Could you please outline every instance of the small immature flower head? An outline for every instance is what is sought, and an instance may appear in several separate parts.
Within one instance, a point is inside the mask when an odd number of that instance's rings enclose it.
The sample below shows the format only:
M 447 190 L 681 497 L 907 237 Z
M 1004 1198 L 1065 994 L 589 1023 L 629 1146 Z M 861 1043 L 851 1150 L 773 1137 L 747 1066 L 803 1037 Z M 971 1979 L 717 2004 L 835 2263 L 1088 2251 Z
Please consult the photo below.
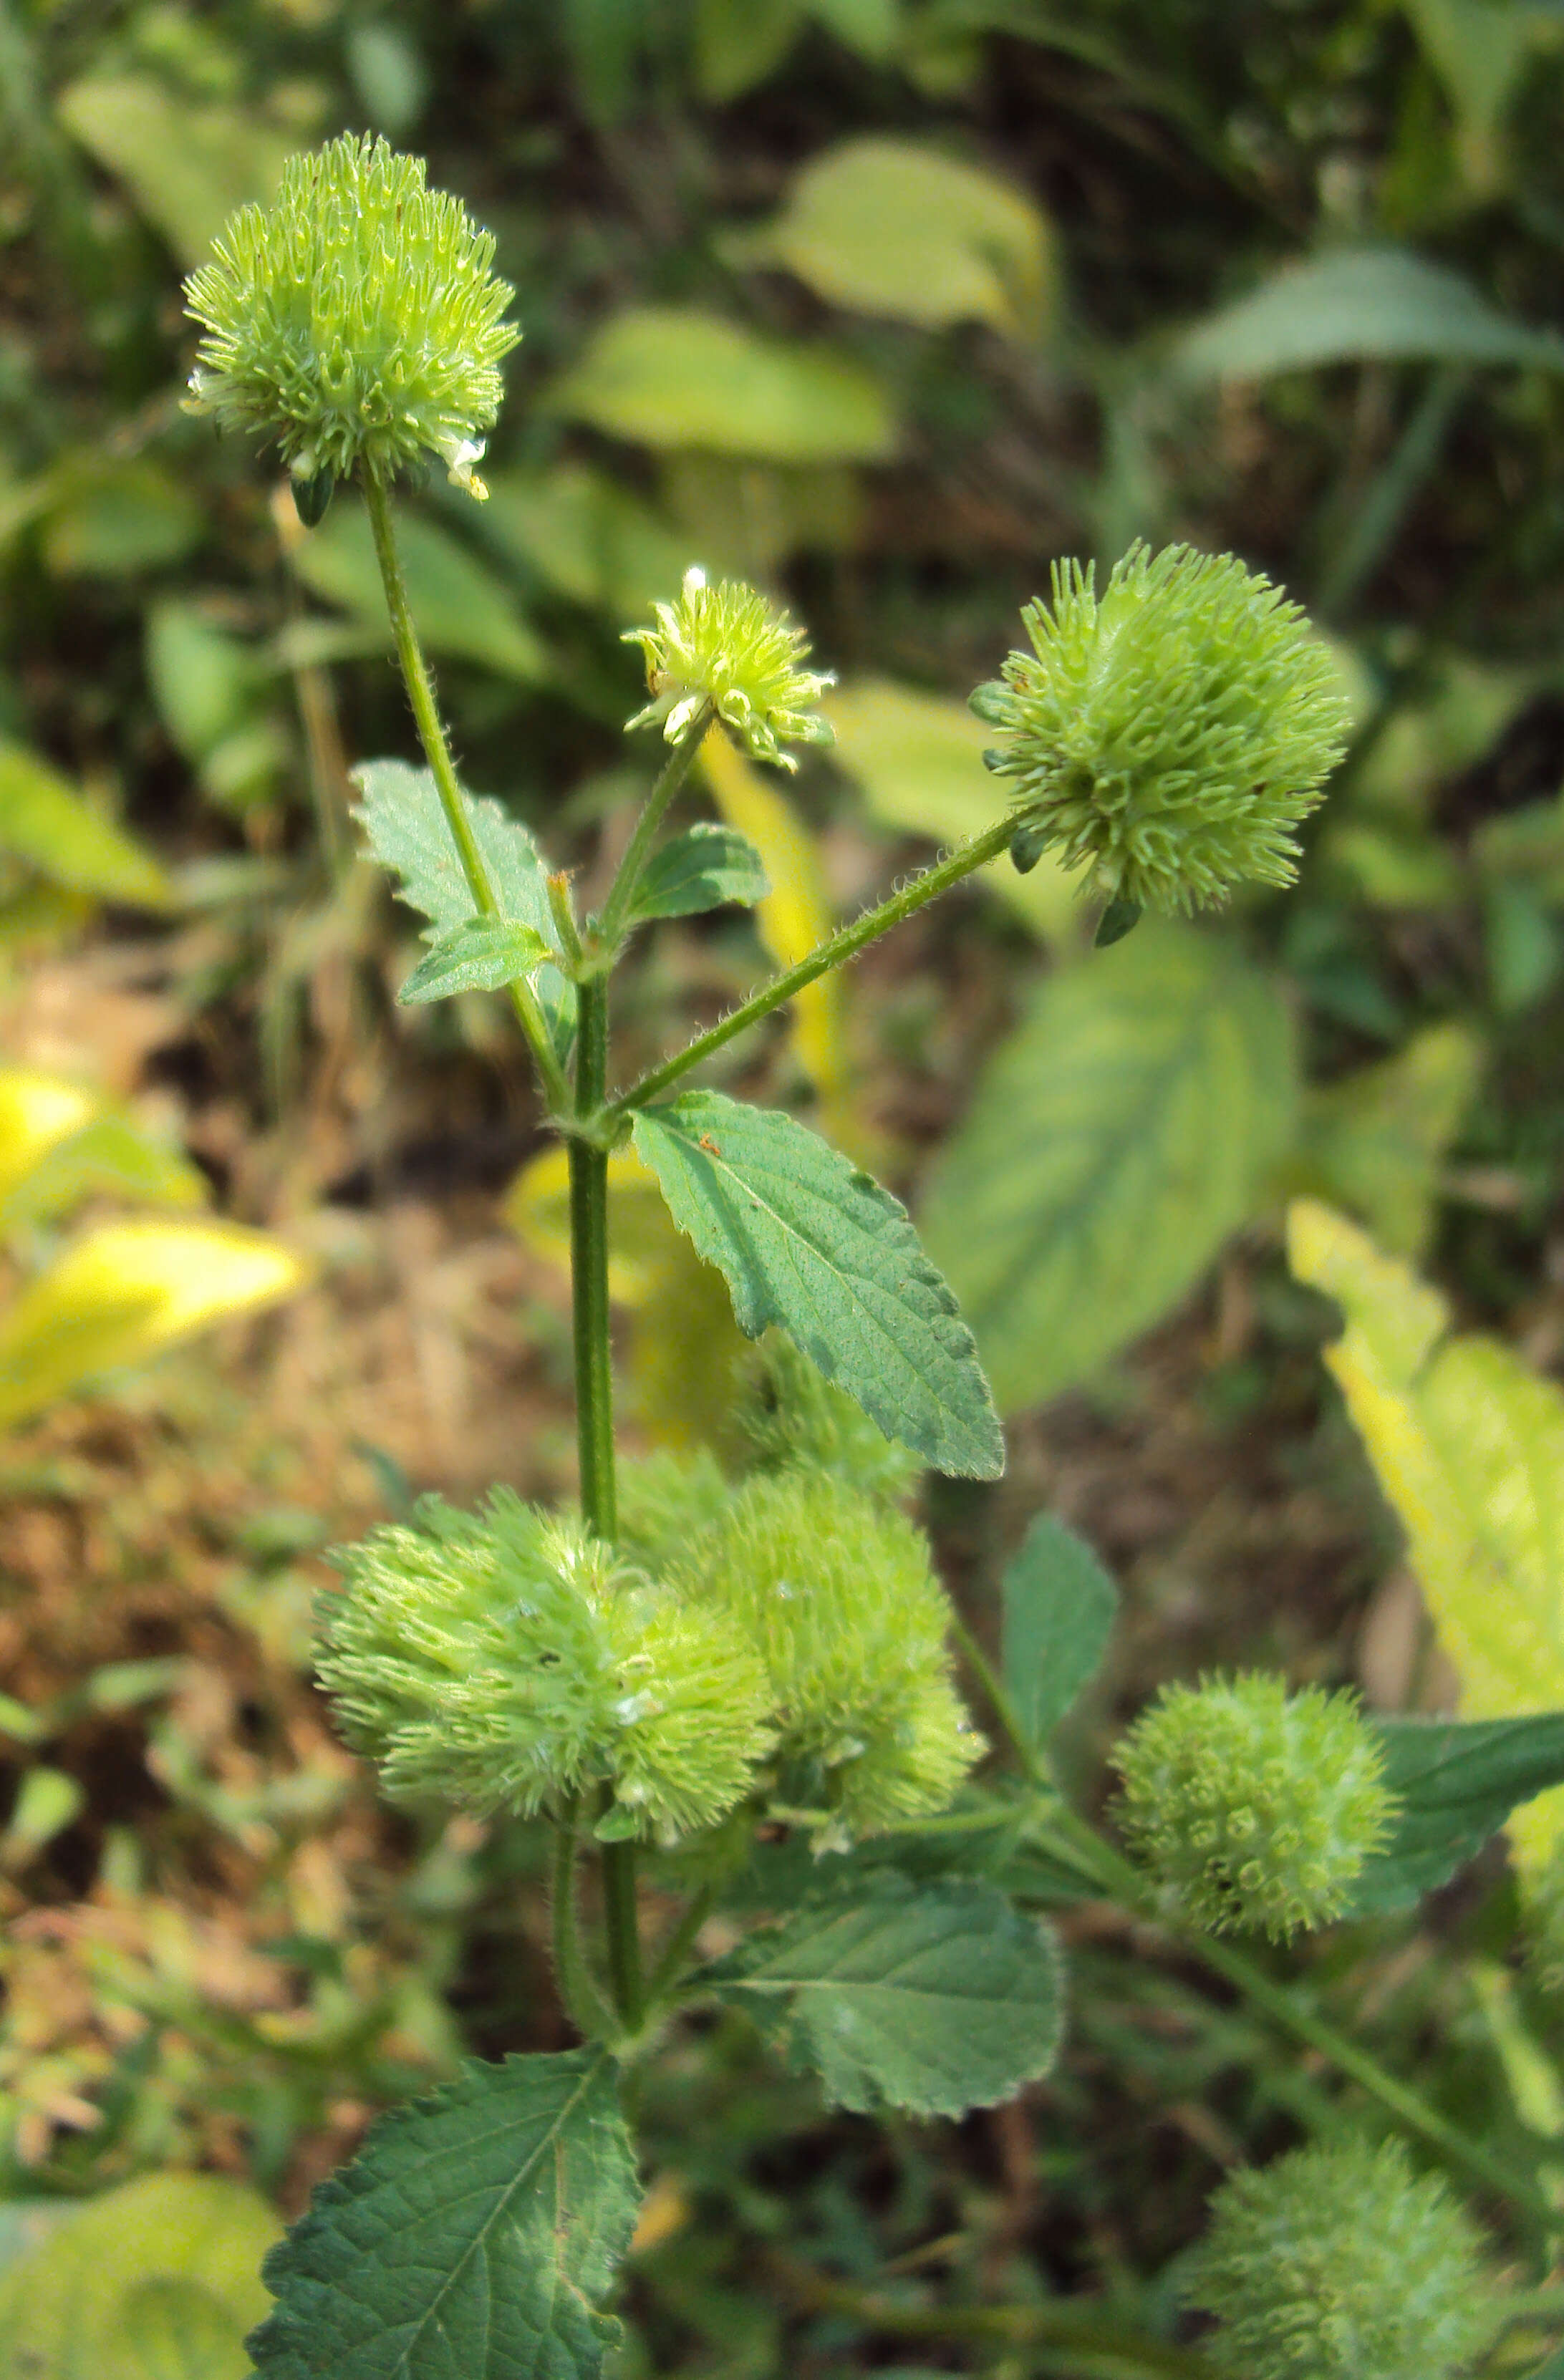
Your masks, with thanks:
M 186 283 L 188 310 L 203 327 L 188 407 L 276 440 L 316 518 L 333 481 L 360 465 L 384 480 L 432 453 L 445 464 L 451 480 L 479 498 L 487 492 L 472 473 L 503 397 L 500 364 L 520 334 L 502 318 L 515 292 L 492 273 L 493 236 L 474 226 L 456 198 L 426 188 L 424 161 L 394 152 L 383 140 L 346 136 L 288 161 L 273 204 L 241 208 L 214 244 L 214 258 Z
M 1175 545 L 1156 554 L 1138 543 L 1116 565 L 1099 599 L 1092 567 L 1055 564 L 1049 606 L 1037 600 L 1022 613 L 1033 650 L 1008 655 L 1001 678 L 976 689 L 971 707 L 1001 735 L 987 764 L 1014 783 L 1018 866 L 1053 846 L 1067 869 L 1090 863 L 1089 889 L 1131 907 L 1179 912 L 1219 903 L 1243 879 L 1280 887 L 1294 880 L 1298 847 L 1292 830 L 1320 800 L 1325 781 L 1342 755 L 1347 711 L 1331 661 L 1301 612 L 1267 579 L 1234 559 Z
M 1174 1908 L 1192 1925 L 1209 1932 L 1255 1931 L 1279 1941 L 1342 1915 L 1364 1862 L 1388 1838 L 1398 1803 L 1384 1779 L 1384 1747 L 1352 1694 L 1311 1687 L 1291 1695 L 1280 1677 L 1255 1673 L 1165 1688 L 1131 1728 L 1112 1755 L 1123 1780 L 1116 1815 L 1128 1845 L 1162 1884 Z
M 1239 2170 L 1224 2182 L 1213 2200 L 1210 2228 L 1195 2257 L 1185 2292 L 1189 2303 L 1218 2317 L 1219 2327 L 1203 2347 L 1215 2370 L 1231 2380 L 1449 2380 L 1489 2345 L 1496 2326 L 1496 2301 L 1485 2289 L 1479 2233 L 1438 2177 L 1416 2177 L 1402 2144 L 1359 2142 L 1296 2150 L 1261 2169 Z
M 691 568 L 675 602 L 656 604 L 656 626 L 627 632 L 624 640 L 642 645 L 651 701 L 627 722 L 627 729 L 661 722 L 666 741 L 676 743 L 705 704 L 752 757 L 794 771 L 797 762 L 781 747 L 785 742 L 830 743 L 833 731 L 813 707 L 834 679 L 802 667 L 808 650 L 806 636 L 751 587 L 731 580 L 709 586 L 702 570 Z
M 677 1609 L 672 1597 L 571 1521 L 552 1519 L 499 1489 L 480 1513 L 460 1512 L 433 1497 L 420 1502 L 414 1524 L 381 1528 L 340 1556 L 345 1587 L 321 1599 L 319 1670 L 349 1742 L 376 1760 L 392 1794 L 437 1796 L 481 1815 L 504 1807 L 529 1813 L 593 1783 L 612 1787 L 611 1830 L 667 1840 L 714 1824 L 748 1791 L 756 1764 L 770 1748 L 769 1682 L 758 1656 L 719 1612 Z
M 887 1439 L 857 1403 L 836 1386 L 781 1330 L 771 1330 L 748 1352 L 740 1369 L 734 1417 L 746 1474 L 809 1470 L 828 1473 L 871 1495 L 895 1503 L 910 1494 L 922 1470 L 919 1459 L 899 1442 Z
M 795 1765 L 801 1791 L 822 1798 L 834 1815 L 821 1846 L 840 1846 L 904 1819 L 934 1815 L 946 1806 L 984 1747 L 955 1692 L 946 1644 L 949 1606 L 929 1568 L 927 1540 L 903 1514 L 826 1473 L 803 1471 L 753 1477 L 694 1548 L 681 1581 L 688 1597 L 724 1615 L 758 1651 L 770 1677 L 782 1762 Z

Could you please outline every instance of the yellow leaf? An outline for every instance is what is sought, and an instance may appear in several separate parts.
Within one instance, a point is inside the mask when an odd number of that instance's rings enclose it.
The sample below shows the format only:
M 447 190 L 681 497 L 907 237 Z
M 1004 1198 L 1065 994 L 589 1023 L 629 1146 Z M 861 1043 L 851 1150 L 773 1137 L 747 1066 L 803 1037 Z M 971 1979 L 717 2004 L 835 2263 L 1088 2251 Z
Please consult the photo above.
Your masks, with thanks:
M 701 1262 L 672 1221 L 654 1176 L 628 1145 L 609 1156 L 609 1280 L 612 1297 L 636 1313 L 626 1366 L 628 1384 L 641 1424 L 659 1443 L 682 1448 L 709 1442 L 718 1435 L 732 1398 L 732 1366 L 746 1343 L 734 1319 L 727 1287 L 715 1269 Z M 506 1220 L 528 1250 L 568 1271 L 570 1254 L 567 1151 L 554 1145 L 530 1161 L 514 1182 L 503 1204 Z
M 0 1069 L 0 1202 L 7 1200 L 51 1150 L 79 1130 L 96 1111 L 100 1103 L 91 1093 L 66 1080 L 24 1069 Z
M 723 819 L 747 836 L 759 852 L 772 890 L 756 909 L 758 928 L 767 950 L 782 967 L 791 966 L 807 956 L 833 929 L 835 921 L 817 849 L 809 832 L 788 799 L 743 758 L 720 730 L 712 729 L 702 745 L 701 762 Z M 818 1093 L 827 1123 L 846 1108 L 849 1081 L 841 977 L 830 973 L 805 989 L 791 1004 L 794 1049 L 799 1062 Z
M 232 1223 L 139 1219 L 108 1223 L 88 1232 L 22 1293 L 0 1323 L 0 1426 L 15 1423 L 92 1375 L 142 1361 L 209 1324 L 272 1303 L 302 1284 L 308 1269 L 296 1254 L 270 1235 Z
M 617 1303 L 639 1307 L 649 1295 L 673 1231 L 656 1179 L 629 1145 L 609 1155 L 609 1282 L 611 1294 Z M 527 1248 L 567 1271 L 570 1260 L 568 1153 L 564 1144 L 553 1144 L 529 1161 L 514 1181 L 503 1203 L 506 1221 Z
M 1448 1336 L 1449 1307 L 1404 1262 L 1384 1257 L 1364 1232 L 1328 1208 L 1302 1199 L 1289 1210 L 1289 1247 L 1296 1276 L 1336 1299 L 1347 1316 L 1344 1335 L 1325 1353 L 1388 1499 L 1396 1511 L 1442 1647 L 1460 1676 L 1461 1715 L 1473 1720 L 1519 1717 L 1564 1706 L 1564 1395 L 1497 1341 L 1473 1334 Z M 1556 1789 L 1516 1813 L 1509 1827 L 1522 1874 L 1534 1877 L 1564 1831 L 1564 1789 Z

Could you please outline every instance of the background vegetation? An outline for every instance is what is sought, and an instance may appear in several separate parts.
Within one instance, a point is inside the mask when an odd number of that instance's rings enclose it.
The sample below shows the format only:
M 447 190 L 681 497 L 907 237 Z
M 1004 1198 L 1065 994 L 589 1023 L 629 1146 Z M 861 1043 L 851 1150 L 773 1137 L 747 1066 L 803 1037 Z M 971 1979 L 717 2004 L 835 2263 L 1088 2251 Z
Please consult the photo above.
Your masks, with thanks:
M 0 1319 L 1 1806 L 0 2258 L 42 2237 L 79 2196 L 139 2178 L 146 2238 L 217 2219 L 178 2176 L 224 2174 L 291 2215 L 378 2107 L 475 2050 L 557 2045 L 535 1831 L 391 1815 L 331 1734 L 307 1674 L 320 1551 L 425 1488 L 571 1483 L 562 1178 L 489 1000 L 396 1012 L 417 938 L 352 857 L 350 762 L 413 750 L 361 514 L 345 500 L 307 537 L 275 474 L 178 410 L 191 344 L 179 278 L 288 151 L 344 127 L 385 129 L 494 228 L 522 327 L 481 511 L 432 484 L 406 516 L 407 570 L 467 770 L 606 883 L 605 816 L 650 763 L 622 738 L 639 662 L 619 638 L 697 558 L 782 592 L 838 676 L 835 748 L 787 786 L 719 754 L 709 790 L 770 862 L 758 933 L 782 956 L 992 808 L 963 688 L 991 673 L 1056 555 L 1114 557 L 1135 537 L 1231 547 L 1305 601 L 1336 643 L 1358 727 L 1294 897 L 1246 902 L 1213 930 L 1142 929 L 1090 970 L 1069 885 L 1000 868 L 806 1003 L 747 1075 L 896 1181 L 972 1317 L 1012 1435 L 1001 1489 L 938 1488 L 932 1512 L 958 1589 L 1049 1507 L 1096 1544 L 1128 1598 L 1110 1674 L 1072 1728 L 1085 1781 L 1112 1719 L 1203 1663 L 1267 1660 L 1395 1708 L 1449 1708 L 1455 1687 L 1320 1352 L 1332 1313 L 1288 1273 L 1278 1221 L 1287 1194 L 1324 1195 L 1437 1279 L 1456 1315 L 1549 1369 L 1564 1352 L 1564 331 L 1554 324 L 1564 235 L 1564 11 L 1544 0 L 565 0 L 563 6 L 247 0 L 213 6 L 11 4 L 0 34 L 0 1206 L 12 1296 Z M 1064 2064 L 1018 2106 L 952 2129 L 824 2117 L 813 2085 L 777 2077 L 736 2017 L 680 2036 L 644 2082 L 655 2177 L 629 2294 L 639 2365 L 709 2375 L 1037 2360 L 982 2313 L 1077 2290 L 1170 2338 L 1167 2277 L 1220 2167 L 1329 2122 L 1319 2075 L 1186 1973 L 1125 1961 L 1087 1908 L 1061 1914 L 1082 1985 Z M 1387 1964 L 1371 1923 L 1324 1938 L 1311 1987 L 1468 2126 L 1548 2161 L 1564 2128 L 1558 1998 L 1509 1961 L 1514 1889 L 1493 1852 Z M 626 1167 L 617 1189 L 624 1382 L 645 1439 L 686 1443 L 721 1427 L 728 1308 Z M 755 978 L 755 926 L 724 918 L 663 932 L 624 1005 L 640 1060 Z M 265 2210 L 236 2198 L 205 2279 L 252 2273 Z M 229 2325 L 197 2365 L 157 2363 L 159 2306 L 140 2310 L 146 2374 L 243 2372 Z

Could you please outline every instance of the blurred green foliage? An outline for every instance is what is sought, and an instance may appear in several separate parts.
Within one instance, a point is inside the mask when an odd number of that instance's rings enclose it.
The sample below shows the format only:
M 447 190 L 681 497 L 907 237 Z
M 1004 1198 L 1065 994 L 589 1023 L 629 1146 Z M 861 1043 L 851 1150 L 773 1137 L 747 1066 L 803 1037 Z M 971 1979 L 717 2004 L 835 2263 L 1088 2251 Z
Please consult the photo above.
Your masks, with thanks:
M 1355 746 L 1313 836 L 1298 896 L 1080 965 L 1074 896 L 1056 872 L 997 872 L 900 978 L 856 981 L 772 1053 L 774 1099 L 813 1096 L 851 1147 L 891 1146 L 1014 1411 L 1085 1378 L 1109 1405 L 1123 1346 L 1195 1284 L 1227 1237 L 1302 1187 L 1351 1209 L 1494 1328 L 1556 1331 L 1564 1003 L 1564 346 L 1555 315 L 1564 227 L 1564 13 L 1524 0 L 588 0 L 386 8 L 362 0 L 114 0 L 91 8 L 14 0 L 0 24 L 0 968 L 86 932 L 98 904 L 138 912 L 137 932 L 216 928 L 184 980 L 246 1052 L 249 1114 L 286 1107 L 311 1061 L 309 985 L 347 951 L 365 1031 L 407 955 L 346 876 L 343 755 L 409 750 L 362 522 L 346 498 L 308 536 L 249 456 L 178 411 L 191 346 L 178 282 L 235 202 L 267 192 L 288 149 L 346 126 L 412 140 L 496 234 L 522 328 L 480 510 L 432 485 L 408 508 L 407 574 L 471 777 L 587 859 L 628 766 L 620 727 L 639 689 L 621 633 L 697 558 L 786 592 L 840 678 L 837 743 L 779 820 L 759 934 L 783 956 L 842 898 L 978 820 L 983 739 L 957 698 L 993 668 L 1057 553 L 1112 559 L 1138 534 L 1232 548 L 1281 580 L 1328 628 L 1356 705 Z M 7 1954 L 23 2134 L 4 2186 L 26 2189 L 59 2109 L 107 2107 L 108 2122 L 50 2151 L 45 2186 L 67 2192 L 210 2146 L 191 2110 L 214 2095 L 270 2187 L 346 2092 L 373 2105 L 454 2047 L 442 1990 L 467 1957 L 464 2025 L 489 2042 L 547 2024 L 492 1968 L 516 1948 L 496 1909 L 531 1877 L 534 1845 L 403 1846 L 385 1950 L 309 1917 L 288 1860 L 323 1832 L 341 1779 L 309 1767 L 216 1786 L 165 1680 L 147 1687 L 162 1776 L 189 1844 L 274 1830 L 259 1900 L 278 1915 L 296 2000 L 218 2010 L 184 1916 L 97 1939 L 88 1964 L 114 2024 L 61 2046 L 44 2022 L 65 1953 L 42 1940 Z M 757 2374 L 775 2367 L 787 2304 L 817 2367 L 866 2352 L 864 2323 L 750 2286 L 756 2241 L 862 2280 L 944 2235 L 945 2255 L 900 2277 L 904 2307 L 1045 2287 L 1010 2229 L 998 2147 L 867 2134 L 757 2067 L 743 2027 L 726 2017 L 648 2077 L 648 2118 L 667 2183 L 636 2265 L 641 2366 Z M 1171 2335 L 1149 2273 L 1188 2235 L 1211 2150 L 1321 2119 L 1320 2090 L 1228 2009 L 1086 1951 L 1077 2020 L 1085 2046 L 1017 2155 L 1052 2204 L 1049 2287 L 1090 2282 Z M 1527 1982 L 1503 2037 L 1454 1962 L 1430 1960 L 1391 1996 L 1390 2037 L 1437 2051 L 1442 2101 L 1477 2129 L 1516 2127 L 1514 2037 L 1557 2045 Z M 698 1274 L 662 1246 L 626 1249 L 649 1326 L 630 1359 L 648 1425 L 674 1439 L 710 1423 L 712 1311 Z M 761 969 L 755 925 L 729 918 L 645 962 L 625 1024 L 646 1058 Z M 16 1873 L 70 1831 L 79 1786 L 62 1721 L 0 1710 L 30 1779 L 7 1818 Z M 414 1060 L 487 1031 L 479 996 L 402 1025 Z M 1150 2193 L 1140 2095 L 1215 2111 L 1204 2141 L 1170 2126 Z M 291 1676 L 303 1653 L 248 1571 L 235 1599 Z M 537 1247 L 558 1223 L 547 1171 L 523 1178 L 515 1207 Z M 1084 1111 L 1061 1035 L 1108 1053 Z M 764 844 L 753 787 L 718 784 L 725 816 Z M 1321 1955 L 1321 1990 L 1356 2001 L 1352 1948 Z M 147 1887 L 120 1840 L 105 1889 Z M 1131 2081 L 1115 2098 L 1090 2060 L 1103 2052 Z M 1471 1937 L 1507 1939 L 1491 1898 Z

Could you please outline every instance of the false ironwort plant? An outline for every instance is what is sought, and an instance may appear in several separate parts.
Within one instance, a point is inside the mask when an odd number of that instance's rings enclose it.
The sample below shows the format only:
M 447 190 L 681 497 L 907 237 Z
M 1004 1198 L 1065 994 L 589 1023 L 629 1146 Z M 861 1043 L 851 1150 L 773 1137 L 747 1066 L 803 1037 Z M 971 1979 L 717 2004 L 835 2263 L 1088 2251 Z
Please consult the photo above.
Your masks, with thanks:
M 552 1828 L 554 1973 L 580 2047 L 467 2066 L 458 2081 L 382 2119 L 266 2265 L 276 2308 L 249 2342 L 261 2380 L 559 2380 L 597 2372 L 616 2327 L 606 2307 L 636 2215 L 637 2169 L 621 2087 L 681 2010 L 700 2000 L 742 2009 L 843 2107 L 948 2117 L 1004 2099 L 1049 2070 L 1064 2021 L 1063 1969 L 1037 1888 L 1106 1897 L 1199 1957 L 1270 2026 L 1304 2043 L 1429 2159 L 1474 2184 L 1532 2240 L 1553 2214 L 1526 2180 L 1233 1942 L 1412 1905 L 1552 1772 L 1501 1730 L 1376 1725 L 1349 1696 L 1220 1676 L 1163 1694 L 1120 1747 L 1121 1849 L 1068 1805 L 1050 1767 L 1050 1739 L 1102 1657 L 1116 1597 L 1090 1550 L 1045 1515 L 1006 1572 L 998 1668 L 954 1615 L 904 1503 L 920 1466 L 982 1480 L 1001 1471 L 1003 1439 L 970 1335 L 897 1200 L 796 1120 L 688 1083 L 701 1062 L 987 862 L 1057 847 L 1106 901 L 1100 941 L 1128 930 L 1144 905 L 1180 911 L 1293 874 L 1294 833 L 1340 753 L 1342 717 L 1328 662 L 1295 606 L 1231 557 L 1133 551 L 1101 591 L 1073 565 L 1024 616 L 1030 642 L 976 698 L 1013 796 L 988 830 L 927 869 L 625 1088 L 612 1075 L 610 986 L 629 944 L 659 922 L 763 893 L 758 855 L 722 825 L 664 826 L 709 733 L 788 770 L 794 746 L 828 740 L 804 635 L 751 589 L 689 577 L 640 630 L 650 699 L 628 725 L 659 731 L 668 752 L 595 916 L 506 810 L 459 783 L 406 591 L 392 511 L 396 478 L 431 455 L 471 494 L 513 331 L 490 238 L 382 142 L 346 139 L 290 164 L 274 206 L 238 214 L 188 292 L 202 336 L 190 403 L 279 445 L 309 519 L 347 481 L 368 506 L 394 641 L 427 765 L 381 760 L 360 771 L 364 833 L 430 941 L 400 997 L 417 1003 L 482 987 L 507 994 L 569 1161 L 579 1504 L 544 1512 L 501 1487 L 474 1512 L 432 1499 L 341 1555 L 342 1587 L 321 1598 L 319 1670 L 346 1738 L 378 1765 L 386 1790 L 476 1814 L 528 1813 Z M 1252 2380 L 1437 2380 L 1463 2367 L 1497 2329 L 1476 2228 L 1400 2147 L 1337 2142 L 1227 2184 L 1184 2294 L 1216 2323 L 1209 2352 L 1134 2335 L 1077 2301 L 1030 2305 L 1000 2335 L 1118 2373 L 1243 2372 Z M 622 1462 L 615 1451 L 608 1283 L 609 1155 L 628 1139 L 760 1349 L 739 1394 L 741 1455 Z M 724 1902 L 766 1913 L 719 1957 L 701 1959 L 705 1920 Z M 983 1695 L 1005 1759 L 973 1780 L 988 1749 L 966 1711 L 952 1646 Z M 683 1911 L 649 1940 L 642 1862 L 684 1889 Z M 895 2298 L 858 2306 L 860 2319 L 897 2328 Z

